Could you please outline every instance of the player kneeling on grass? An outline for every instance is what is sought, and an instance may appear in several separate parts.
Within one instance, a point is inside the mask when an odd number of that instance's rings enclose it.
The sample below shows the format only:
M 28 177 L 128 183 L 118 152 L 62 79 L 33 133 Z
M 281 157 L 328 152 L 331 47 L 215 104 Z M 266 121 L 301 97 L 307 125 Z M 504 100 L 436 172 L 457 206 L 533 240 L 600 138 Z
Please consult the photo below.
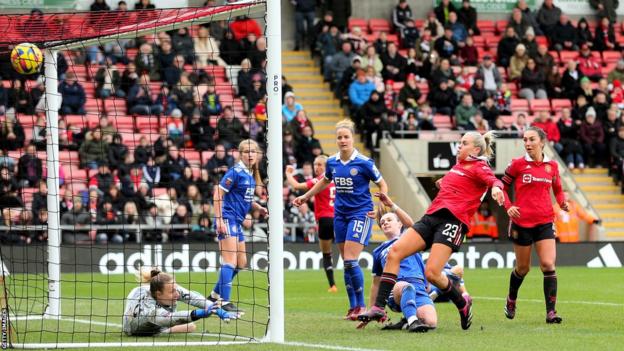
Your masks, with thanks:
M 140 278 L 141 286 L 133 289 L 129 294 L 127 298 L 123 321 L 123 331 L 130 336 L 149 336 L 172 333 L 187 333 L 196 331 L 196 326 L 193 322 L 202 318 L 208 317 L 214 314 L 226 322 L 239 317 L 237 313 L 228 312 L 222 309 L 219 302 L 212 302 L 199 293 L 187 290 L 176 283 L 173 276 L 162 272 L 155 267 L 150 270 L 140 270 Z M 198 308 L 194 310 L 177 311 L 177 301 L 181 301 Z
M 432 301 L 427 292 L 424 270 L 424 264 L 420 253 L 416 253 L 401 260 L 397 282 L 387 300 L 388 307 L 395 312 L 402 312 L 403 316 L 399 322 L 385 325 L 382 330 L 394 330 L 407 329 L 411 332 L 425 332 L 436 327 L 437 323 L 437 314 Z M 388 240 L 384 242 L 373 251 L 373 280 L 370 297 L 371 305 L 376 299 L 381 277 L 388 253 L 391 247 L 400 237 L 403 227 L 411 227 L 414 223 L 411 217 L 396 205 L 384 194 L 376 194 L 384 205 L 390 207 L 393 212 L 386 213 L 380 208 L 377 213 L 378 223 Z M 363 328 L 369 322 L 362 322 L 357 328 Z

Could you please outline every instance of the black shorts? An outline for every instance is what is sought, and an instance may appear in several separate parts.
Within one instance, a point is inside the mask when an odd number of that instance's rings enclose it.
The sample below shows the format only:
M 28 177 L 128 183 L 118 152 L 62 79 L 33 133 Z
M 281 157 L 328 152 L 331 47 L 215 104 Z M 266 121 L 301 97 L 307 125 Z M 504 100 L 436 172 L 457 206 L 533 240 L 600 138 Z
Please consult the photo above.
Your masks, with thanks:
M 435 243 L 443 244 L 450 247 L 454 253 L 458 251 L 468 230 L 468 227 L 447 210 L 443 209 L 430 215 L 424 215 L 418 222 L 413 225 L 413 229 L 419 233 L 426 243 L 426 249 L 429 249 Z
M 511 222 L 508 233 L 510 240 L 514 243 L 521 246 L 529 246 L 538 241 L 549 239 L 555 239 L 556 237 L 553 223 L 549 223 L 538 225 L 534 227 L 528 228 L 522 227 L 512 222 Z
M 318 235 L 319 239 L 324 240 L 333 240 L 334 238 L 334 222 L 333 218 L 325 217 L 318 219 Z

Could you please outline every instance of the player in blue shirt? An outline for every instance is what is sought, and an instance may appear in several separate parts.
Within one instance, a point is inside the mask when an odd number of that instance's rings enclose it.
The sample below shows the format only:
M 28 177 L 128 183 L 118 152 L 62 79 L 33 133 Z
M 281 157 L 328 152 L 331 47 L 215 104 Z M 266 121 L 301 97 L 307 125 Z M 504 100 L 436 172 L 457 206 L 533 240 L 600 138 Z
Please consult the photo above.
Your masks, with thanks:
M 308 192 L 294 200 L 295 206 L 300 206 L 326 187 L 333 181 L 335 185 L 336 193 L 334 205 L 334 226 L 335 240 L 339 247 L 344 263 L 344 277 L 347 294 L 349 298 L 350 306 L 345 319 L 356 320 L 358 315 L 366 310 L 364 294 L 364 277 L 358 262 L 360 253 L 369 242 L 373 222 L 367 213 L 373 210 L 373 202 L 370 192 L 370 181 L 376 182 L 381 193 L 387 193 L 387 186 L 380 173 L 372 160 L 360 154 L 354 147 L 354 123 L 349 120 L 344 120 L 336 124 L 336 139 L 339 153 L 329 158 L 326 165 L 325 177 L 314 185 Z
M 436 327 L 437 323 L 437 314 L 433 303 L 426 290 L 427 283 L 425 278 L 423 261 L 420 253 L 416 253 L 403 259 L 400 263 L 400 268 L 397 281 L 387 301 L 390 309 L 396 312 L 402 312 L 404 317 L 397 323 L 385 325 L 382 329 L 388 330 L 397 329 L 407 329 L 411 332 L 425 332 Z M 381 208 L 377 211 L 378 223 L 388 240 L 384 242 L 373 251 L 373 282 L 371 286 L 370 303 L 374 303 L 377 296 L 379 285 L 388 254 L 391 247 L 401 235 L 403 227 L 410 227 L 414 222 L 408 214 L 397 206 L 385 194 L 378 194 L 382 203 L 387 207 L 392 208 L 392 212 L 385 213 Z M 359 323 L 358 328 L 363 328 L 369 321 Z
M 244 234 L 242 228 L 242 223 L 251 208 L 258 210 L 265 216 L 268 212 L 265 208 L 254 202 L 254 198 L 257 184 L 261 184 L 258 166 L 260 150 L 258 144 L 253 139 L 243 140 L 239 145 L 240 161 L 226 172 L 213 196 L 216 226 L 220 247 L 222 262 L 217 282 L 214 289 L 211 293 L 211 299 L 215 300 L 219 298 L 226 302 L 223 306 L 224 310 L 231 312 L 238 311 L 237 307 L 229 302 L 233 279 L 239 271 L 245 267 L 247 262 Z

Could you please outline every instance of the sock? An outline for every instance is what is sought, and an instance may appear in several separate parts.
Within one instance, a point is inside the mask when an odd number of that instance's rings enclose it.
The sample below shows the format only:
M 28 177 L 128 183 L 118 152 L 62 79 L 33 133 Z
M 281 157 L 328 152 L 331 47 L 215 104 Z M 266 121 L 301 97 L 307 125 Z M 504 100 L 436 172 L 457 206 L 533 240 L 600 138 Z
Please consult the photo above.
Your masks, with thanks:
M 218 290 L 220 295 L 223 300 L 228 301 L 230 300 L 230 297 L 232 285 L 232 276 L 235 269 L 233 265 L 227 264 L 223 264 L 220 269 L 219 278 L 215 290 Z
M 551 271 L 543 272 L 544 277 L 543 284 L 544 293 L 546 308 L 547 312 L 556 310 L 555 309 L 557 294 L 557 277 L 555 271 Z
M 334 275 L 333 268 L 332 257 L 331 253 L 323 253 L 323 265 L 328 281 L 330 287 L 335 285 Z
M 509 297 L 512 301 L 517 299 L 517 295 L 520 287 L 523 282 L 524 276 L 520 276 L 515 269 L 511 272 L 510 276 L 509 289 Z
M 465 307 L 466 303 L 465 299 L 459 290 L 454 286 L 450 280 L 448 280 L 448 286 L 445 288 L 441 289 L 443 295 L 444 295 L 448 296 L 451 301 L 456 305 L 458 309 L 461 309 Z
M 364 278 L 361 269 L 357 260 L 345 260 L 345 271 L 349 271 L 349 275 L 351 278 L 351 287 L 353 290 L 355 298 L 355 307 L 365 307 L 366 305 L 364 298 Z
M 375 306 L 383 309 L 386 306 L 387 300 L 393 288 L 396 283 L 397 275 L 392 273 L 384 272 L 381 276 L 380 281 L 377 298 L 376 299 Z
M 345 263 L 344 275 L 345 287 L 346 293 L 347 293 L 350 305 L 350 309 L 356 308 L 357 304 L 355 291 L 353 288 L 352 283 L 351 270 L 347 268 L 346 264 Z
M 240 268 L 236 267 L 233 272 L 232 277 L 232 282 L 236 276 L 241 270 Z
M 417 309 L 415 299 L 416 301 L 416 292 L 413 286 L 410 284 L 403 289 L 400 304 L 401 309 L 403 314 L 407 319 L 410 325 L 414 320 L 417 320 Z

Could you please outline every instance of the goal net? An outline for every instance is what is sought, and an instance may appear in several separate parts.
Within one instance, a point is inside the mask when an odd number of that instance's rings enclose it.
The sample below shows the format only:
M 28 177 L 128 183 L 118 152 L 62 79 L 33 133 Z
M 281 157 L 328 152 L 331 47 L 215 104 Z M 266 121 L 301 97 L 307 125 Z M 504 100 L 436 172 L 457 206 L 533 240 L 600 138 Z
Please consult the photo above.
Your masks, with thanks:
M 267 67 L 267 51 L 279 57 L 280 41 L 267 41 L 267 4 L 263 1 L 240 1 L 198 8 L 94 11 L 79 13 L 40 13 L 0 15 L 0 153 L 0 306 L 2 310 L 2 348 L 46 348 L 201 345 L 278 341 L 283 337 L 283 311 L 280 279 L 281 267 L 269 269 L 271 258 L 280 253 L 283 230 L 278 217 L 270 220 L 260 207 L 267 208 L 271 191 L 281 202 L 281 184 L 268 185 L 269 174 L 281 173 L 281 148 L 269 140 L 268 114 L 276 121 L 281 135 L 281 117 L 275 115 L 281 80 L 269 79 L 272 88 L 267 97 L 267 76 L 279 77 L 279 59 Z M 240 235 L 234 246 L 220 246 L 217 226 L 230 186 L 243 186 L 224 175 L 234 166 L 245 172 L 240 146 L 242 140 L 253 140 L 258 143 L 256 187 L 246 194 L 256 203 L 245 217 L 221 229 L 229 235 Z M 21 75 L 10 67 L 9 52 L 24 41 L 38 45 L 46 60 L 37 74 Z M 178 293 L 149 292 L 149 282 L 137 278 L 155 266 L 174 278 Z M 239 319 L 221 320 L 214 311 L 207 319 L 198 311 L 178 320 L 181 311 L 205 310 L 206 299 L 215 299 Z M 158 312 L 144 317 L 144 308 L 128 309 L 133 291 L 142 286 Z M 129 321 L 145 317 L 148 333 L 128 327 Z M 231 285 L 220 271 L 225 265 L 231 266 Z M 182 332 L 172 326 L 193 323 Z M 272 199 L 271 212 L 281 208 Z M 276 145 L 279 158 L 270 159 Z

